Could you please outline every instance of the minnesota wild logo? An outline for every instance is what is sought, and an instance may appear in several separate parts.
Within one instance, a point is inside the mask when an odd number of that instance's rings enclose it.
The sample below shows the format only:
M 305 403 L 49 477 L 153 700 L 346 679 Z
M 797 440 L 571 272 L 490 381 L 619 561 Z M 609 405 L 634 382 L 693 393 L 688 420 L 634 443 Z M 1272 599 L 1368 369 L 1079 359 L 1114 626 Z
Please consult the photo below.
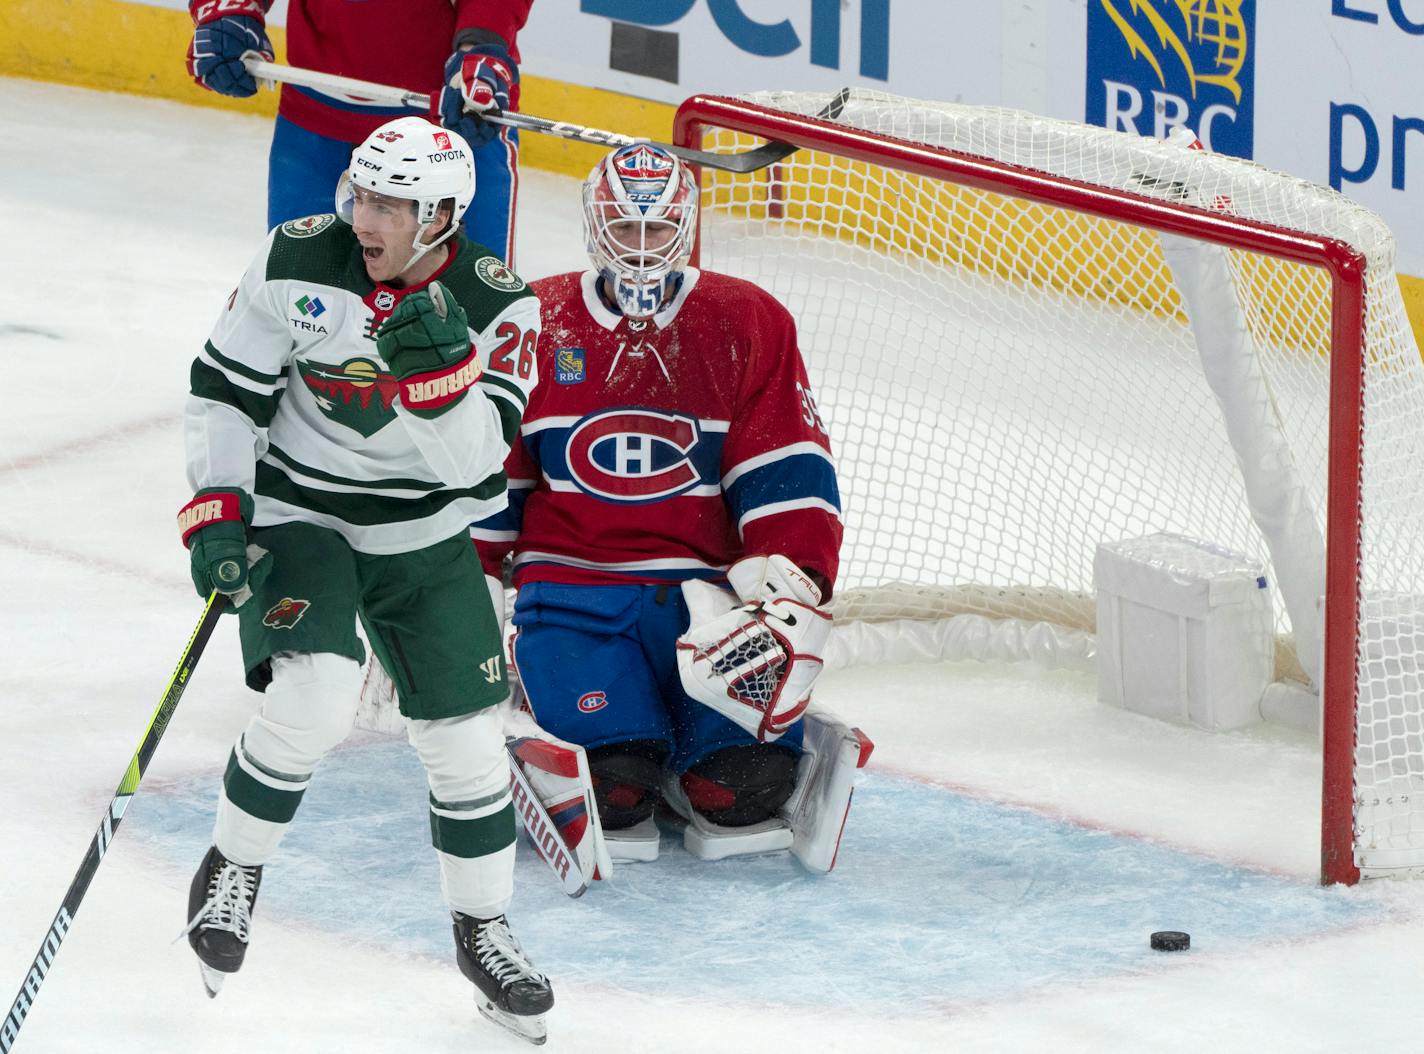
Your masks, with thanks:
M 516 274 L 495 257 L 486 256 L 479 259 L 475 266 L 476 273 L 483 282 L 499 290 L 513 292 L 525 288 L 525 282 Z
M 350 359 L 338 366 L 311 361 L 298 361 L 298 367 L 304 382 L 327 417 L 358 432 L 365 437 L 370 437 L 395 420 L 394 400 L 399 390 L 398 381 L 371 359 L 358 357 Z
M 319 233 L 335 222 L 336 217 L 332 214 L 323 214 L 295 219 L 282 224 L 282 232 L 291 238 L 304 238 L 311 237 Z
M 263 625 L 275 629 L 292 629 L 303 616 L 311 605 L 309 600 L 285 597 L 270 608 L 263 616 Z

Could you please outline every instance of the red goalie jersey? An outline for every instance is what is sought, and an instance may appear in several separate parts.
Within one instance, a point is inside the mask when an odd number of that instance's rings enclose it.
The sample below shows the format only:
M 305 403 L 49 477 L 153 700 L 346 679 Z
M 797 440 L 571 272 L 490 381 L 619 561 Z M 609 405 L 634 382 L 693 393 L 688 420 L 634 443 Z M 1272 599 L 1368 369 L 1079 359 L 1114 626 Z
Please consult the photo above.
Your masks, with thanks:
M 768 293 L 739 279 L 689 268 L 675 298 L 650 320 L 627 319 L 600 300 L 593 271 L 556 276 L 533 283 L 543 308 L 543 329 L 537 345 L 540 384 L 533 393 L 508 464 L 510 508 L 471 529 L 487 569 L 496 575 L 503 556 L 513 548 L 516 582 L 599 584 L 678 582 L 690 578 L 718 579 L 743 555 L 781 553 L 821 579 L 828 597 L 835 577 L 842 531 L 838 489 L 826 432 L 812 398 L 789 312 Z M 512 346 L 495 353 L 516 357 L 522 350 Z

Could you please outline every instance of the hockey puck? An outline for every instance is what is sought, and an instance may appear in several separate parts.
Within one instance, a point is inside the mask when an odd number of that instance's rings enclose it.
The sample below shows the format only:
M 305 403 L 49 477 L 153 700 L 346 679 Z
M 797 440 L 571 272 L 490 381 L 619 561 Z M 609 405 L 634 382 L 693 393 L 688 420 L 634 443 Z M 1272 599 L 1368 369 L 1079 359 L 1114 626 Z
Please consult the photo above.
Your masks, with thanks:
M 1150 945 L 1152 949 L 1160 951 L 1178 951 L 1190 949 L 1190 934 L 1180 931 L 1158 931 L 1152 933 L 1150 939 Z

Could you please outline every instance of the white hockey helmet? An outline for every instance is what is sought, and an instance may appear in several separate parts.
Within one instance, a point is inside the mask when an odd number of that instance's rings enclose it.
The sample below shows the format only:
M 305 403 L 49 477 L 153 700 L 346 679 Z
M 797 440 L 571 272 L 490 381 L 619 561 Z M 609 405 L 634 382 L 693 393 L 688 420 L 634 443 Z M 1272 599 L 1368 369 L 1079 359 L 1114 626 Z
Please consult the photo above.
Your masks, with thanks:
M 391 197 L 415 201 L 419 226 L 412 243 L 415 253 L 409 264 L 454 234 L 475 193 L 475 172 L 472 152 L 466 141 L 456 132 L 440 127 L 421 117 L 402 117 L 382 125 L 353 150 L 350 166 L 340 180 L 336 193 L 336 213 L 349 224 L 353 218 L 356 187 Z M 442 203 L 454 202 L 449 228 L 431 244 L 423 244 L 422 239 L 436 219 Z
M 599 161 L 583 185 L 583 205 L 586 248 L 595 269 L 600 273 L 623 315 L 637 319 L 654 315 L 675 286 L 692 253 L 697 229 L 698 191 L 689 168 L 678 158 L 658 145 L 641 143 L 619 148 Z

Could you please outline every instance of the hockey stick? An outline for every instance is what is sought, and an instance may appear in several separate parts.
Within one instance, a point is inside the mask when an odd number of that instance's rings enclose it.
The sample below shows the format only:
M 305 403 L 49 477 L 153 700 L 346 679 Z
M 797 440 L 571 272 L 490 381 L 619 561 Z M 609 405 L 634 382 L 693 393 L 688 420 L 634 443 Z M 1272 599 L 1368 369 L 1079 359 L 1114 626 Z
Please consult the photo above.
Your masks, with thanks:
M 748 151 L 722 154 L 632 137 L 618 133 L 519 113 L 499 113 L 482 117 L 489 122 L 522 130 L 609 147 L 623 146 L 643 142 L 660 147 L 690 163 L 720 170 L 744 174 L 759 170 L 784 159 L 798 149 L 794 144 L 773 140 Z M 260 60 L 252 57 L 244 63 L 256 79 L 275 84 L 281 82 L 316 89 L 354 101 L 407 107 L 429 114 L 434 113 L 432 96 L 403 89 Z M 834 121 L 843 110 L 851 92 L 848 87 L 840 90 L 815 117 Z
M 88 850 L 47 933 L 12 1006 L 0 1026 L 0 1053 L 8 1054 L 67 933 L 91 882 L 185 690 L 201 655 L 228 602 L 224 594 L 214 592 L 209 598 L 202 616 L 189 639 L 178 665 L 129 764 Z

